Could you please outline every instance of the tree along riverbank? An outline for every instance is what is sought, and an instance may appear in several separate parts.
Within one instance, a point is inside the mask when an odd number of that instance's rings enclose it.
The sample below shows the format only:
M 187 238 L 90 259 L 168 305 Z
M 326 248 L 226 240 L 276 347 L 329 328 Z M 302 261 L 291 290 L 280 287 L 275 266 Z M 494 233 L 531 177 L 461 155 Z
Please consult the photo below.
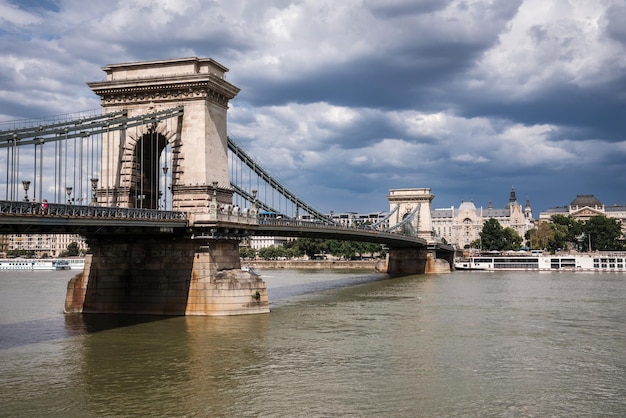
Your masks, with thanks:
M 242 267 L 246 266 L 250 266 L 257 270 L 270 269 L 351 269 L 369 270 L 374 271 L 379 260 L 243 260 L 242 258 L 241 263 Z

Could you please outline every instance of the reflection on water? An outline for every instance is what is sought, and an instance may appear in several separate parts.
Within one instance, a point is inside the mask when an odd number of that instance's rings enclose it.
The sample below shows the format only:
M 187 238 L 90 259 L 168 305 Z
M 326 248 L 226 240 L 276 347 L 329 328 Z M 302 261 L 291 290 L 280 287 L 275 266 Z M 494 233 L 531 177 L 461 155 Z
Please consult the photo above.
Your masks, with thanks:
M 0 403 L 3 416 L 357 416 L 472 416 L 476 417 L 565 416 L 626 416 L 626 361 L 623 351 L 626 346 L 626 276 L 622 274 L 540 273 L 471 273 L 393 278 L 360 272 L 306 271 L 264 271 L 273 310 L 270 314 L 219 318 L 104 315 L 63 315 L 61 311 L 69 273 L 0 275 Z
M 161 415 L 164 409 L 172 411 L 206 411 L 214 403 L 211 399 L 219 399 L 237 383 L 228 377 L 240 368 L 248 369 L 258 362 L 252 345 L 267 328 L 267 314 L 236 318 L 176 317 L 122 328 L 91 335 L 83 342 L 81 350 L 81 366 L 85 387 L 90 400 L 89 413 L 98 416 L 107 415 L 118 416 L 126 414 L 132 416 Z M 125 399 L 120 404 L 117 399 Z M 222 400 L 216 404 L 224 404 Z

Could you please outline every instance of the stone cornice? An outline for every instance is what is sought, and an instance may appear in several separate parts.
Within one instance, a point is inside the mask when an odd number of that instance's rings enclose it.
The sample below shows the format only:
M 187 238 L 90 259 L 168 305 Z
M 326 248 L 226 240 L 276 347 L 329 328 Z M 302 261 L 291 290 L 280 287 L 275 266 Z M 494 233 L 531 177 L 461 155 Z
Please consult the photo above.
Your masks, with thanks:
M 586 206 L 585 207 L 577 208 L 576 210 L 572 210 L 570 211 L 570 215 L 574 217 L 579 216 L 595 216 L 600 215 L 605 216 L 605 212 L 604 211 L 593 208 Z
M 217 76 L 212 74 L 184 75 L 183 76 L 161 77 L 157 78 L 153 77 L 104 81 L 87 83 L 90 88 L 101 97 L 103 106 L 122 103 L 165 102 L 204 99 L 226 107 L 229 100 L 236 96 L 240 89 Z

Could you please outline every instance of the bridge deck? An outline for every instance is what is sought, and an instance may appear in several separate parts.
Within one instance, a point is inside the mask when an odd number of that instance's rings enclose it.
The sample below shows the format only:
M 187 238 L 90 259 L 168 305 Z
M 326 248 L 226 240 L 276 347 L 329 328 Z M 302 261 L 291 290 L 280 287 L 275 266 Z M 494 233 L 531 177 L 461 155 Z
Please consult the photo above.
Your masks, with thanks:
M 129 234 L 189 234 L 196 239 L 241 239 L 251 235 L 314 238 L 371 242 L 385 245 L 391 248 L 421 248 L 446 247 L 445 245 L 429 243 L 422 238 L 363 227 L 350 227 L 287 219 L 262 219 L 258 222 L 245 218 L 240 219 L 231 215 L 219 215 L 214 219 L 191 225 L 185 213 L 147 209 L 50 204 L 46 213 L 42 213 L 41 207 L 30 202 L 0 201 L 0 233 L 22 233 L 26 234 L 49 233 L 66 233 L 86 235 Z

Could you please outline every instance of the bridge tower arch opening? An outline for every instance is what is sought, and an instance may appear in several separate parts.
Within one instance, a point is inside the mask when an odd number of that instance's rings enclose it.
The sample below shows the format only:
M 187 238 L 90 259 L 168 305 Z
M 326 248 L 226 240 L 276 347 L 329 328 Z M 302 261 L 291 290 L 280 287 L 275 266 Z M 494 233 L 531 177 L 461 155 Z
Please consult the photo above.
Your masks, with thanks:
M 171 146 L 169 140 L 173 135 L 168 135 L 168 131 L 157 130 L 155 126 L 148 126 L 147 132 L 141 132 L 135 136 L 131 135 L 130 145 L 127 159 L 128 163 L 126 168 L 121 171 L 127 174 L 123 182 L 128 185 L 128 207 L 146 209 L 166 209 L 168 199 L 171 203 L 171 173 L 170 168 L 172 160 Z

